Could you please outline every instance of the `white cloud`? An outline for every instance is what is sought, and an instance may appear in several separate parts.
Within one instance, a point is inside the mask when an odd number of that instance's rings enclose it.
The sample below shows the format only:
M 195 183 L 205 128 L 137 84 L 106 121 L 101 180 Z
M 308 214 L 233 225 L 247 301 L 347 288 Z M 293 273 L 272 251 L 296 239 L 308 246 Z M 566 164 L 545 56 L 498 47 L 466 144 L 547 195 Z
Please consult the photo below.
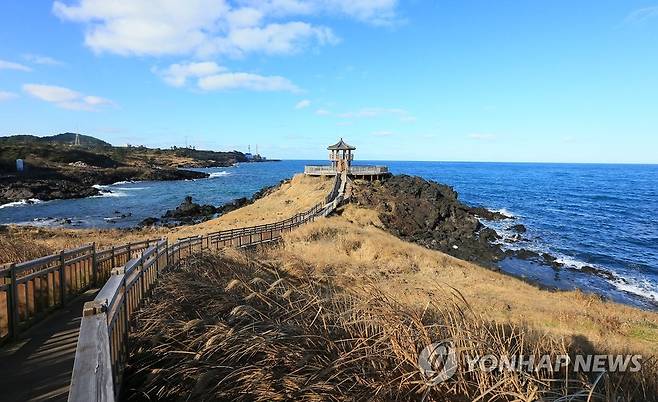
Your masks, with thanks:
M 79 110 L 92 111 L 97 110 L 97 106 L 109 105 L 113 105 L 112 101 L 101 97 L 90 95 L 85 95 L 68 88 L 57 86 L 37 84 L 25 84 L 22 89 L 30 95 L 36 98 L 56 105 L 59 107 L 72 110 Z
M 28 61 L 35 64 L 55 66 L 61 66 L 65 64 L 65 63 L 50 57 L 36 54 L 22 54 L 23 58 Z
M 189 79 L 196 79 L 195 85 L 199 89 L 206 91 L 236 90 L 241 89 L 256 91 L 277 91 L 300 92 L 300 89 L 287 79 L 279 76 L 266 76 L 244 72 L 232 72 L 214 62 L 190 62 L 186 63 L 173 64 L 163 70 L 155 68 L 152 70 L 161 77 L 167 84 L 177 87 L 182 87 L 188 84 Z
M 311 101 L 307 99 L 305 99 L 300 101 L 295 105 L 295 109 L 303 109 L 308 107 L 311 105 Z
M 211 61 L 203 62 L 189 62 L 173 64 L 164 69 L 153 68 L 153 72 L 160 76 L 165 82 L 172 86 L 179 87 L 185 86 L 188 82 L 188 78 L 196 78 L 198 88 L 208 91 L 213 90 L 243 89 L 259 91 L 280 91 L 299 92 L 300 89 L 284 77 L 276 76 L 265 76 L 244 72 L 231 72 L 226 68 Z M 281 43 L 288 43 L 285 40 Z M 276 48 L 275 45 L 269 48 Z
M 331 112 L 325 109 L 317 109 L 315 112 L 316 115 L 324 116 L 331 115 Z
M 226 53 L 240 56 L 249 53 L 261 52 L 268 54 L 289 54 L 294 53 L 306 47 L 312 42 L 316 42 L 320 45 L 337 43 L 338 39 L 328 27 L 315 27 L 305 22 L 290 22 L 283 24 L 274 23 L 261 27 L 245 27 L 234 29 L 224 38 L 219 39 L 214 43 L 219 53 Z
M 472 133 L 474 134 L 470 134 L 467 136 L 469 139 L 481 141 L 492 141 L 496 139 L 497 138 L 494 134 L 486 133 Z
M 96 52 L 108 52 L 123 55 L 192 55 L 205 58 L 220 54 L 239 56 L 252 52 L 261 52 L 269 54 L 293 53 L 313 43 L 321 45 L 337 43 L 338 39 L 330 28 L 299 19 L 317 20 L 318 15 L 335 15 L 374 24 L 383 24 L 393 21 L 396 15 L 397 0 L 141 0 L 74 0 L 71 4 L 56 0 L 53 5 L 53 13 L 63 20 L 85 24 L 85 44 Z
M 639 23 L 643 23 L 653 18 L 658 18 L 658 6 L 650 6 L 652 7 L 647 7 L 635 10 L 628 14 L 624 20 L 625 23 L 630 24 Z
M 187 82 L 188 78 L 199 78 L 226 71 L 226 69 L 218 65 L 214 62 L 198 62 L 194 63 L 187 63 L 173 64 L 163 70 L 154 69 L 154 72 L 162 77 L 164 81 L 170 85 L 177 87 L 183 87 Z
M 6 61 L 4 60 L 0 60 L 0 70 L 4 69 L 28 72 L 32 71 L 32 69 L 31 68 L 21 64 L 13 62 Z
M 208 91 L 215 91 L 244 89 L 256 91 L 284 91 L 296 93 L 301 90 L 287 79 L 279 76 L 264 76 L 256 74 L 240 72 L 227 72 L 203 77 L 198 80 L 198 87 L 203 90 Z
M 0 91 L 0 101 L 6 101 L 18 97 L 18 95 L 14 93 L 6 91 Z

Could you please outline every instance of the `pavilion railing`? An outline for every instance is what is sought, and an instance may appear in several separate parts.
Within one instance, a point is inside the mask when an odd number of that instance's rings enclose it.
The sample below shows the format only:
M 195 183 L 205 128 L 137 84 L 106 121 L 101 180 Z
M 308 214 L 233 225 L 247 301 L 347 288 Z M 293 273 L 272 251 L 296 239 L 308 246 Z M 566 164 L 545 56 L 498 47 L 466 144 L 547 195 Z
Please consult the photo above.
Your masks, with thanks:
M 389 173 L 388 167 L 384 166 L 367 166 L 350 166 L 348 170 L 348 174 L 353 175 L 381 175 Z M 321 175 L 325 176 L 330 175 L 334 175 L 338 173 L 336 169 L 332 166 L 317 166 L 309 165 L 305 166 L 304 173 L 308 175 Z

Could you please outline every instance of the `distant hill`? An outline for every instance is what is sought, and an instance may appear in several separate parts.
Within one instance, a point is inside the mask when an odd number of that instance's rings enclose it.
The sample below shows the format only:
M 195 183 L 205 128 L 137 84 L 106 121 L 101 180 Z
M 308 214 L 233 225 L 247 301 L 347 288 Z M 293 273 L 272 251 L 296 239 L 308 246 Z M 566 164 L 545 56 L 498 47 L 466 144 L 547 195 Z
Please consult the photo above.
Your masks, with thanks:
M 39 143 L 53 143 L 74 145 L 77 133 L 65 132 L 57 135 L 40 137 L 32 135 L 16 135 L 4 137 L 0 137 L 0 143 L 21 144 L 38 142 Z M 79 135 L 80 141 L 80 146 L 88 148 L 107 148 L 113 146 L 109 143 L 91 136 L 81 134 Z

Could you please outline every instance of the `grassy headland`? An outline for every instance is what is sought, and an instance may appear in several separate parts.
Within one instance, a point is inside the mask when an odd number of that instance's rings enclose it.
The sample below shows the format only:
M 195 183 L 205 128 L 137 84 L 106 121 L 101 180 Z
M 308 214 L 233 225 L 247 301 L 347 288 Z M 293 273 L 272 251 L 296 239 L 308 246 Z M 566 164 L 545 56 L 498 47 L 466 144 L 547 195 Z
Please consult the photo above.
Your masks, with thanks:
M 118 147 L 89 136 L 80 135 L 80 145 L 73 145 L 77 136 L 71 132 L 50 137 L 20 136 L 0 137 L 0 204 L 34 198 L 42 200 L 69 198 L 78 198 L 96 195 L 100 192 L 92 186 L 99 184 L 104 185 L 122 181 L 139 180 L 173 180 L 203 178 L 208 174 L 183 169 L 189 168 L 230 166 L 238 162 L 260 161 L 260 158 L 250 160 L 242 153 L 237 151 L 221 152 L 185 148 L 153 149 L 141 146 L 126 146 Z M 25 171 L 21 173 L 16 172 L 16 159 L 23 159 L 25 163 Z

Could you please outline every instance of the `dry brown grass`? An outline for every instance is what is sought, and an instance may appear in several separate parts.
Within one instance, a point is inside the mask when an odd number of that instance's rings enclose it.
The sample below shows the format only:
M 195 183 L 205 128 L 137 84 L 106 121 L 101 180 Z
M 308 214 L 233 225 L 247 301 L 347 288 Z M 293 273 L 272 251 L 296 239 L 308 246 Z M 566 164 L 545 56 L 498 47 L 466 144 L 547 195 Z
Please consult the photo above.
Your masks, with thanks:
M 377 219 L 371 213 L 349 206 L 343 216 L 323 219 L 302 227 L 287 235 L 284 244 L 268 252 L 271 257 L 285 262 L 286 269 L 291 273 L 319 278 L 329 278 L 340 285 L 348 287 L 374 285 L 392 295 L 403 304 L 419 307 L 441 296 L 437 290 L 447 287 L 457 288 L 466 297 L 475 312 L 497 322 L 527 326 L 560 337 L 585 337 L 599 349 L 621 351 L 627 348 L 658 356 L 658 314 L 603 300 L 598 296 L 577 292 L 549 292 L 502 273 L 494 272 L 436 251 L 403 241 L 371 225 L 362 225 Z
M 289 218 L 295 214 L 305 211 L 323 200 L 330 190 L 333 183 L 331 179 L 320 179 L 297 175 L 274 192 L 252 204 L 212 220 L 200 224 L 175 228 L 149 228 L 129 230 L 62 229 L 10 226 L 4 233 L 0 233 L 0 262 L 20 262 L 43 256 L 62 249 L 75 247 L 88 243 L 96 242 L 97 246 L 102 248 L 141 240 L 166 237 L 173 241 L 182 237 L 200 235 L 210 232 L 226 229 L 270 223 Z
M 141 240 L 160 238 L 168 233 L 169 229 L 120 230 L 116 229 L 105 230 L 89 229 L 63 229 L 9 226 L 4 232 L 0 233 L 0 263 L 14 262 L 18 263 L 54 253 L 60 250 L 72 248 L 85 244 L 94 243 L 100 249 Z
M 130 400 L 228 400 L 261 401 L 292 400 L 321 401 L 374 400 L 378 401 L 405 400 L 459 401 L 463 400 L 576 401 L 655 400 L 658 390 L 656 362 L 645 362 L 642 372 L 601 376 L 580 374 L 566 377 L 564 372 L 542 370 L 523 373 L 505 370 L 489 372 L 466 370 L 465 354 L 508 356 L 572 355 L 582 352 L 580 343 L 569 343 L 519 325 L 500 325 L 473 311 L 459 294 L 446 287 L 435 289 L 443 295 L 419 308 L 400 302 L 397 297 L 372 286 L 351 286 L 348 290 L 330 280 L 320 281 L 315 277 L 290 275 L 280 261 L 260 262 L 248 255 L 231 251 L 230 256 L 202 255 L 191 258 L 179 269 L 167 275 L 148 306 L 138 313 L 123 398 Z M 449 381 L 431 384 L 418 367 L 418 352 L 428 345 L 440 339 L 453 339 L 459 351 L 459 370 Z M 603 352 L 593 347 L 589 352 Z
M 333 183 L 333 178 L 316 178 L 298 174 L 289 181 L 281 185 L 279 189 L 266 197 L 262 198 L 251 204 L 212 220 L 195 225 L 175 229 L 172 233 L 172 237 L 177 238 L 207 233 L 227 229 L 271 223 L 284 220 L 294 215 L 308 210 L 323 200 L 331 190 Z
M 0 234 L 0 264 L 19 262 L 26 261 L 46 255 L 47 255 L 53 252 L 51 248 L 44 244 L 33 243 L 32 239 L 13 235 L 8 232 Z

